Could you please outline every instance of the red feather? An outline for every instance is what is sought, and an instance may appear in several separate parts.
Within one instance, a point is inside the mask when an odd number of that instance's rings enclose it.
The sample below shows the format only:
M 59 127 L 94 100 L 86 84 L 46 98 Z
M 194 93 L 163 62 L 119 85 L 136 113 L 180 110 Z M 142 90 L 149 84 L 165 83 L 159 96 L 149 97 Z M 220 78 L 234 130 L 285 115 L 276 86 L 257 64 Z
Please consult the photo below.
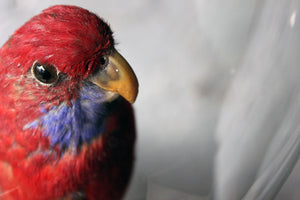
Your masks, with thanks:
M 105 120 L 105 128 L 102 133 L 90 143 L 84 143 L 77 154 L 71 150 L 62 151 L 59 146 L 51 147 L 49 138 L 44 136 L 40 128 L 30 129 L 24 129 L 27 124 L 42 116 L 39 106 L 43 103 L 47 109 L 65 102 L 69 102 L 77 97 L 82 80 L 92 73 L 99 64 L 99 57 L 114 45 L 111 31 L 108 25 L 95 15 L 86 10 L 73 6 L 54 6 L 34 17 L 23 26 L 17 30 L 0 51 L 0 122 L 0 200 L 32 200 L 85 199 L 94 200 L 98 199 L 113 200 L 121 199 L 129 181 L 134 157 L 135 127 L 132 107 L 128 102 L 121 98 L 116 101 L 110 111 L 109 115 Z M 53 87 L 42 87 L 35 83 L 34 79 L 30 78 L 30 68 L 35 60 L 43 63 L 54 65 L 59 71 L 68 76 L 64 83 Z

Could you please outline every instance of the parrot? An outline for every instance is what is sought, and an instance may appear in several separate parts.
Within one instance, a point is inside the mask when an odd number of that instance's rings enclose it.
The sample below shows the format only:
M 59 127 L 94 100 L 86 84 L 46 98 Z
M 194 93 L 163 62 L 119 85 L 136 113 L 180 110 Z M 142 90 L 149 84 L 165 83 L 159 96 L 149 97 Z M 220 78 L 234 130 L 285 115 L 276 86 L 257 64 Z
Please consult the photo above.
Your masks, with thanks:
M 123 198 L 130 180 L 134 165 L 136 133 L 134 111 L 132 105 L 135 101 L 138 93 L 138 80 L 132 68 L 122 55 L 116 49 L 112 31 L 109 25 L 101 18 L 95 14 L 83 8 L 72 5 L 54 5 L 44 10 L 29 20 L 12 34 L 0 49 L 0 200 L 118 200 Z

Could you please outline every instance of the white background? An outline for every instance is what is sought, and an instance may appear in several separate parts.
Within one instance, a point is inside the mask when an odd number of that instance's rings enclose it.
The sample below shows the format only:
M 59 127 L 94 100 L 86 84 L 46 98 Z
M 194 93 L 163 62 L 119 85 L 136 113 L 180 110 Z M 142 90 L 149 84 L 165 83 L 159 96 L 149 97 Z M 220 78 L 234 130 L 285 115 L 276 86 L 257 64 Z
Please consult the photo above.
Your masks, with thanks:
M 298 44 L 299 29 L 297 18 L 298 1 L 248 0 L 244 1 L 232 0 L 225 1 L 215 0 L 189 0 L 185 1 L 153 0 L 106 1 L 102 0 L 42 0 L 0 0 L 0 44 L 4 43 L 17 27 L 48 6 L 56 4 L 71 4 L 83 7 L 98 14 L 110 24 L 117 42 L 117 48 L 129 62 L 135 71 L 140 83 L 140 92 L 135 105 L 138 135 L 135 172 L 126 199 L 131 200 L 196 200 L 214 198 L 229 200 L 240 199 L 249 189 L 251 185 L 263 172 L 263 166 L 268 165 L 266 153 L 274 150 L 268 150 L 274 135 L 284 125 L 290 127 L 290 123 L 297 124 L 299 117 L 291 121 L 289 116 L 277 117 L 293 108 L 297 109 L 297 103 L 291 107 L 289 90 L 298 84 L 297 71 L 299 49 Z M 297 191 L 288 189 L 300 180 L 296 178 L 291 179 L 279 195 L 278 199 L 297 199 Z M 280 144 L 276 143 L 274 148 L 281 148 Z M 285 55 L 286 49 L 290 49 L 290 53 Z M 280 111 L 270 112 L 279 107 Z M 282 73 L 288 74 L 282 79 Z M 296 66 L 291 69 L 285 66 Z

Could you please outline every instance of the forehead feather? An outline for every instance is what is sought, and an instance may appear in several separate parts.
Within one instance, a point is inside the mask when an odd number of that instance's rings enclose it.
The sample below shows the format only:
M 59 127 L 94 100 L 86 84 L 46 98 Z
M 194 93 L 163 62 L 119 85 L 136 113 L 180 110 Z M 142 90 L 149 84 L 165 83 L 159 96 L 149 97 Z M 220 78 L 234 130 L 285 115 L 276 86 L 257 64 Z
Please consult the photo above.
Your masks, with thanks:
M 15 56 L 14 61 L 22 64 L 26 71 L 31 66 L 33 61 L 38 60 L 41 62 L 52 64 L 56 66 L 61 71 L 67 73 L 72 72 L 82 76 L 87 70 L 82 66 L 96 61 L 98 55 L 113 44 L 112 32 L 109 26 L 101 19 L 93 13 L 81 8 L 73 6 L 54 6 L 45 10 L 40 14 L 35 16 L 16 31 L 7 44 L 8 44 L 7 55 L 12 54 Z

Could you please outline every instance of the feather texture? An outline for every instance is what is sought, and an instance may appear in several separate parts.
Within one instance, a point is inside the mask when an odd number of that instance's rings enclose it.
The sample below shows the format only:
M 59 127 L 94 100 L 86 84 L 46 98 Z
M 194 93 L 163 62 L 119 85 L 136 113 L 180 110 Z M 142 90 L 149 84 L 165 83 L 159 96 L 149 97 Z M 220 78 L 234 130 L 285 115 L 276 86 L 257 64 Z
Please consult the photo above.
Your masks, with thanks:
M 94 14 L 81 8 L 73 6 L 53 6 L 34 17 L 17 30 L 0 50 L 0 172 L 0 200 L 38 200 L 85 199 L 94 200 L 98 199 L 115 200 L 122 198 L 130 178 L 134 156 L 135 129 L 132 105 L 120 96 L 112 101 L 107 101 L 108 92 L 102 89 L 89 81 L 89 77 L 93 75 L 101 63 L 101 56 L 108 54 L 114 43 L 110 27 Z M 31 68 L 36 61 L 43 64 L 54 66 L 58 73 L 58 81 L 50 85 L 40 84 L 35 78 Z

